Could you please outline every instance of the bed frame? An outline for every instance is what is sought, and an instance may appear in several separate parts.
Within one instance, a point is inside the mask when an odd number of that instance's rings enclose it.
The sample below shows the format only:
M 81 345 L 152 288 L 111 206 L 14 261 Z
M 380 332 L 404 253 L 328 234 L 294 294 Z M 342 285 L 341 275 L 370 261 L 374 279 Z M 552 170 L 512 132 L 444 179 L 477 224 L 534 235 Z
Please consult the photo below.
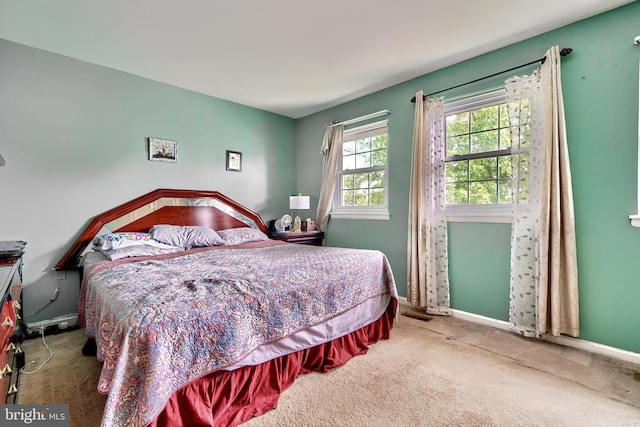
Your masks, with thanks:
M 55 270 L 78 268 L 80 257 L 95 236 L 105 233 L 131 231 L 141 231 L 146 232 L 154 225 L 159 224 L 182 225 L 197 225 L 206 226 L 217 230 L 242 227 L 258 228 L 268 235 L 268 228 L 258 214 L 217 191 L 186 190 L 174 189 L 157 189 L 103 213 L 95 217 L 74 242 L 71 247 L 54 267 Z
M 392 299 L 384 314 L 376 321 L 353 332 L 320 345 L 279 357 L 255 366 L 245 366 L 232 371 L 216 371 L 189 384 L 176 392 L 167 403 L 165 409 L 153 421 L 149 427 L 200 425 L 216 425 L 235 426 L 276 407 L 280 394 L 290 386 L 300 374 L 314 371 L 323 372 L 346 363 L 352 357 L 366 353 L 370 345 L 380 340 L 389 338 L 397 310 L 397 299 Z M 55 266 L 56 270 L 77 268 L 81 258 L 94 238 L 101 234 L 122 231 L 147 231 L 154 225 L 159 224 L 208 226 L 216 230 L 243 227 L 257 228 L 268 235 L 268 228 L 258 214 L 216 191 L 158 189 L 94 217 Z M 95 342 L 90 339 L 83 350 L 84 355 L 95 354 Z

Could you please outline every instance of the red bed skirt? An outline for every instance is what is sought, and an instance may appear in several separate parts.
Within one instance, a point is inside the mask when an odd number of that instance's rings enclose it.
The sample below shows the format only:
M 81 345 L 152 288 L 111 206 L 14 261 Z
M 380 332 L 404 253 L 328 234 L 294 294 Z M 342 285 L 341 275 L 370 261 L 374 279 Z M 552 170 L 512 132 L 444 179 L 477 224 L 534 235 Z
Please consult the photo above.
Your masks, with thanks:
M 352 333 L 324 344 L 274 359 L 256 366 L 243 367 L 233 371 L 218 371 L 202 378 L 180 389 L 170 398 L 163 411 L 151 424 L 152 427 L 177 426 L 219 426 L 223 427 L 236 426 L 277 407 L 280 394 L 293 384 L 299 374 L 313 372 L 325 372 L 330 369 L 342 365 L 354 356 L 365 354 L 370 346 L 381 339 L 388 339 L 393 325 L 397 308 L 397 300 L 393 299 L 385 313 L 376 321 Z

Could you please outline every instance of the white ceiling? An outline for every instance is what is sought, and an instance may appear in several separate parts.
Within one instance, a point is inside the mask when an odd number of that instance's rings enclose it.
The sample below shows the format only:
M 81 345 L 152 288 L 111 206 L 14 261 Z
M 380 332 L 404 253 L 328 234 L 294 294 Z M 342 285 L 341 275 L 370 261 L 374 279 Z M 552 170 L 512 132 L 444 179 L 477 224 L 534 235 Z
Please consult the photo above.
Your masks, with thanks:
M 194 91 L 295 118 L 308 115 L 478 55 L 629 3 L 634 0 L 411 0 L 377 1 L 365 0 L 182 0 L 0 0 L 0 38 L 144 77 Z

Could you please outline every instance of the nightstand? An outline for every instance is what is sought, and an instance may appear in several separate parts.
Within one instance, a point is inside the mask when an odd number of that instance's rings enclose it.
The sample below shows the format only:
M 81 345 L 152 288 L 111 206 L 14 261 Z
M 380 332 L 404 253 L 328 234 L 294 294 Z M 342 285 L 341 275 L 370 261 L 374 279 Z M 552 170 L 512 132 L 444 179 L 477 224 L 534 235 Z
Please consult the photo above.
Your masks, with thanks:
M 311 245 L 321 246 L 324 238 L 324 232 L 320 231 L 306 231 L 302 232 L 271 232 L 270 235 L 271 239 L 280 240 L 292 243 Z

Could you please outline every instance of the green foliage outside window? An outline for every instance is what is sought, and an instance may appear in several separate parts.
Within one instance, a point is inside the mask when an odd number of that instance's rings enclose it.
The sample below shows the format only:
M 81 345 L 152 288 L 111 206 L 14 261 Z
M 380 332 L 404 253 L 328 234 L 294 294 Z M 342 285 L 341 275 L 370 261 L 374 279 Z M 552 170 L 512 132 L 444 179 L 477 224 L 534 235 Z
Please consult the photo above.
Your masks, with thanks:
M 506 103 L 495 105 L 446 116 L 446 204 L 512 204 L 512 167 L 516 166 L 523 181 L 520 189 L 519 198 L 524 201 L 528 196 L 526 185 L 526 178 L 528 170 L 528 154 L 524 152 L 517 155 L 512 155 L 512 149 L 526 148 L 530 145 L 529 108 L 528 99 L 518 105 L 510 106 L 514 123 L 510 122 Z M 513 159 L 518 159 L 517 164 L 512 166 Z
M 387 160 L 387 132 L 373 136 L 370 136 L 350 141 L 343 142 L 341 187 L 341 196 L 342 206 L 385 206 L 385 168 Z

